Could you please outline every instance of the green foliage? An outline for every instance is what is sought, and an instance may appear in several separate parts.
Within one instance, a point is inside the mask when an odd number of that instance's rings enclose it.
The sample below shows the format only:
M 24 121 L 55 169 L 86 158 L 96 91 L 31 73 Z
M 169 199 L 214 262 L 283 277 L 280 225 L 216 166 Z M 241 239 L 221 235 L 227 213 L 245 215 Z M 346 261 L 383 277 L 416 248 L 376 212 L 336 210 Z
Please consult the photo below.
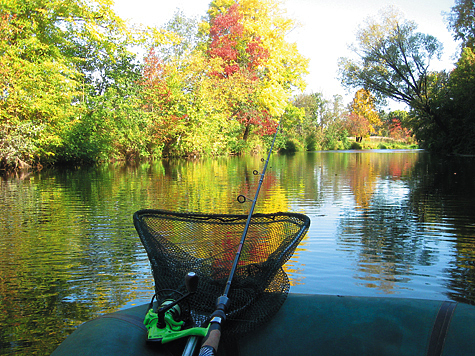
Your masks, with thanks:
M 347 115 L 346 110 L 343 106 L 341 96 L 334 96 L 332 100 L 324 99 L 322 93 L 313 93 L 300 95 L 295 98 L 293 104 L 298 108 L 303 111 L 304 116 L 300 124 L 294 126 L 292 137 L 296 138 L 300 143 L 300 145 L 310 151 L 324 149 L 322 150 L 347 149 L 349 145 L 346 137 L 348 133 L 345 128 L 344 119 Z
M 299 151 L 303 151 L 305 147 L 304 146 L 300 141 L 294 138 L 288 138 L 285 142 L 284 146 L 280 149 L 281 152 L 288 153 L 294 153 Z
M 172 19 L 165 25 L 164 29 L 169 32 L 174 34 L 178 40 L 158 43 L 154 46 L 159 54 L 160 53 L 161 58 L 165 63 L 174 61 L 192 53 L 196 48 L 199 42 L 198 29 L 198 21 L 195 19 L 186 17 L 182 11 L 177 9 Z
M 77 93 L 78 81 L 80 75 L 72 65 L 72 59 L 62 55 L 60 42 L 62 41 L 61 31 L 58 27 L 66 13 L 73 10 L 73 6 L 60 6 L 59 2 L 41 2 L 8 0 L 0 3 L 0 131 L 3 135 L 0 159 L 7 167 L 20 161 L 30 164 L 49 161 L 54 157 L 54 149 L 59 145 L 59 135 L 63 125 L 76 111 L 76 107 L 70 105 Z
M 5 136 L 3 140 L 2 161 L 11 167 L 12 157 L 30 164 L 37 162 L 74 161 L 95 161 L 109 156 L 118 141 L 124 143 L 123 138 L 114 136 L 116 125 L 111 125 L 111 116 L 122 117 L 121 107 L 102 105 L 117 96 L 130 99 L 130 93 L 126 88 L 136 81 L 139 67 L 134 63 L 136 57 L 128 52 L 129 35 L 121 20 L 114 15 L 108 2 L 96 1 L 89 2 L 49 0 L 29 1 L 8 0 L 1 3 L 0 12 L 0 92 L 0 129 Z M 22 146 L 14 145 L 15 138 L 20 131 L 26 143 Z M 33 132 L 26 132 L 25 128 L 32 128 Z M 19 126 L 11 131 L 11 126 Z
M 3 0 L 0 6 L 0 159 L 2 167 L 41 163 L 91 163 L 108 160 L 122 160 L 168 156 L 236 154 L 263 150 L 281 115 L 286 117 L 283 121 L 284 138 L 276 143 L 282 148 L 296 137 L 295 146 L 301 147 L 300 136 L 292 127 L 301 124 L 302 111 L 287 104 L 291 91 L 304 86 L 302 78 L 308 63 L 293 46 L 285 41 L 285 35 L 295 25 L 286 16 L 278 1 L 216 1 L 211 4 L 207 26 L 203 23 L 199 34 L 197 20 L 186 18 L 180 11 L 161 29 L 128 29 L 122 20 L 115 15 L 108 0 L 73 0 L 66 2 L 58 0 Z M 138 62 L 137 55 L 129 52 L 133 45 L 151 51 L 143 65 Z M 237 58 L 227 57 L 223 50 L 231 44 Z M 235 22 L 232 29 L 226 26 L 226 15 Z M 226 79 L 215 76 L 218 71 L 226 74 Z M 223 29 L 221 37 L 217 35 L 217 29 Z M 235 65 L 241 69 L 234 73 Z
M 321 145 L 322 149 L 327 150 L 344 150 L 349 148 L 350 144 L 348 140 L 348 132 L 342 129 L 340 125 L 331 125 L 325 132 Z
M 473 48 L 475 44 L 475 28 L 473 23 L 475 15 L 475 3 L 471 0 L 455 0 L 455 6 L 452 7 L 451 12 L 447 15 L 447 19 L 450 27 L 453 31 L 455 40 L 462 40 L 462 47 L 468 47 Z
M 6 123 L 1 126 L 0 137 L 0 150 L 2 153 L 0 160 L 0 166 L 11 167 L 19 167 L 26 166 L 35 161 L 37 156 L 40 154 L 40 150 L 36 142 L 45 126 L 35 126 L 29 122 L 20 122 L 14 125 Z
M 449 19 L 450 25 L 455 32 L 455 39 L 462 39 L 467 47 L 463 51 L 455 69 L 450 73 L 429 71 L 429 62 L 441 53 L 441 45 L 434 37 L 416 32 L 416 24 L 403 19 L 399 14 L 391 10 L 382 14 L 379 22 L 369 18 L 367 26 L 359 30 L 357 50 L 361 60 L 341 59 L 339 63 L 342 83 L 350 87 L 364 87 L 377 94 L 381 98 L 390 98 L 407 104 L 412 109 L 408 116 L 388 115 L 386 122 L 387 133 L 395 139 L 411 141 L 411 130 L 422 147 L 433 151 L 457 153 L 475 153 L 475 113 L 473 107 L 475 87 L 475 57 L 470 47 L 473 43 L 473 1 L 458 0 Z
M 475 153 L 475 111 L 472 104 L 475 99 L 475 53 L 469 48 L 465 48 L 455 68 L 449 76 L 445 75 L 437 81 L 434 81 L 433 100 L 431 104 L 439 116 L 444 118 L 444 123 L 448 130 L 443 132 L 438 126 L 434 125 L 426 118 L 416 120 L 412 119 L 413 130 L 422 147 L 437 151 L 455 153 L 464 153 L 471 154 Z
M 451 137 L 450 140 L 455 152 L 475 153 L 475 109 L 473 105 L 475 98 L 475 54 L 473 50 L 469 48 L 465 48 L 455 68 L 450 75 L 449 82 L 449 88 L 451 95 L 449 98 L 445 97 L 443 103 L 446 108 L 451 109 L 450 132 Z
M 307 151 L 312 151 L 319 150 L 320 148 L 319 142 L 322 141 L 318 139 L 317 134 L 318 133 L 313 132 L 309 134 L 308 134 L 305 139 L 305 147 Z

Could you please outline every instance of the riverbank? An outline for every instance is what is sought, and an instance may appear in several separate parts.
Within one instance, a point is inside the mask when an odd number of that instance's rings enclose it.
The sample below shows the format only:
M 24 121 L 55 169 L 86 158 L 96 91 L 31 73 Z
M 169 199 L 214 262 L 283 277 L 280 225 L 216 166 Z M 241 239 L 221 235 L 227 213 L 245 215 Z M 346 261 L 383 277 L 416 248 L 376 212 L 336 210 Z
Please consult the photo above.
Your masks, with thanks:
M 370 149 L 418 149 L 419 145 L 414 142 L 409 142 L 405 140 L 397 140 L 392 138 L 379 136 L 373 136 L 368 138 L 364 138 L 362 142 L 356 142 L 356 139 L 353 137 L 348 139 L 351 149 L 361 149 L 365 150 Z

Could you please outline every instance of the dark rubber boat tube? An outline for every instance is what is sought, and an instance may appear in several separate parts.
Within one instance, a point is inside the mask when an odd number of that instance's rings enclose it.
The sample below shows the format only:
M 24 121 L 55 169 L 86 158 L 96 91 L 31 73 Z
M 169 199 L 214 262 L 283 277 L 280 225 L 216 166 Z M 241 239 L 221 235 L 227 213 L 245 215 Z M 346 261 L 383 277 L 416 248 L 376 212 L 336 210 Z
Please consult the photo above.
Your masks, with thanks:
M 218 355 L 296 355 L 300 356 L 313 355 L 419 355 L 428 356 L 451 355 L 475 355 L 475 306 L 447 301 L 390 298 L 354 297 L 290 294 L 279 312 L 264 327 L 229 345 L 221 344 Z M 141 323 L 147 309 L 146 305 L 108 314 L 83 324 L 54 351 L 53 356 L 70 355 L 181 355 L 185 340 L 163 345 L 150 345 L 145 342 L 147 332 Z

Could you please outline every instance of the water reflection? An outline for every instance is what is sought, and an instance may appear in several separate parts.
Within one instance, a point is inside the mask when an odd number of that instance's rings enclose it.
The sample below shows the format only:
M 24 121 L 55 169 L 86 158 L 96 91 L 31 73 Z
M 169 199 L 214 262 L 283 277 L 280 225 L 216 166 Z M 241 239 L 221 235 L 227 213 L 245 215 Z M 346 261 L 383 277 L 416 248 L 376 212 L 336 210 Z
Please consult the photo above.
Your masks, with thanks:
M 103 313 L 149 301 L 153 287 L 148 260 L 132 224 L 132 214 L 137 210 L 145 208 L 222 213 L 246 213 L 251 205 L 237 203 L 236 198 L 240 193 L 253 198 L 259 179 L 252 171 L 262 169 L 261 157 L 228 157 L 216 159 L 162 161 L 133 165 L 113 165 L 86 169 L 56 170 L 2 178 L 0 185 L 0 354 L 47 354 L 79 324 Z M 475 303 L 475 187 L 473 158 L 437 158 L 420 151 L 399 152 L 383 151 L 379 152 L 314 152 L 289 156 L 274 155 L 266 175 L 257 206 L 259 212 L 291 211 L 307 213 L 312 219 L 311 230 L 285 268 L 291 278 L 292 292 L 355 295 L 388 295 L 413 298 L 450 299 L 470 303 Z

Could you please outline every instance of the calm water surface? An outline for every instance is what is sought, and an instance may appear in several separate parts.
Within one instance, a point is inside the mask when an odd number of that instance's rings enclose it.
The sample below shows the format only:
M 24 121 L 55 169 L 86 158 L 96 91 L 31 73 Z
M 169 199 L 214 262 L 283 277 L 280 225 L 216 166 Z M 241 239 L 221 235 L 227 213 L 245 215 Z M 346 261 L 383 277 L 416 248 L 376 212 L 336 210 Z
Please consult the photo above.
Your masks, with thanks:
M 47 170 L 37 173 L 4 177 L 0 181 L 0 354 L 31 355 L 47 355 L 80 324 L 99 315 L 148 302 L 153 293 L 153 282 L 148 261 L 132 222 L 132 215 L 136 210 L 147 208 L 216 213 L 246 213 L 251 205 L 237 203 L 236 198 L 240 193 L 253 198 L 258 181 L 252 170 L 262 170 L 261 157 L 234 157 L 217 159 L 162 161 L 131 166 L 116 165 L 70 170 Z M 375 296 L 452 300 L 475 304 L 475 159 L 462 157 L 436 158 L 422 151 L 365 151 L 361 152 L 324 152 L 302 153 L 291 156 L 273 155 L 256 208 L 257 212 L 293 211 L 309 214 L 312 224 L 309 233 L 294 256 L 285 267 L 292 281 L 291 293 Z

